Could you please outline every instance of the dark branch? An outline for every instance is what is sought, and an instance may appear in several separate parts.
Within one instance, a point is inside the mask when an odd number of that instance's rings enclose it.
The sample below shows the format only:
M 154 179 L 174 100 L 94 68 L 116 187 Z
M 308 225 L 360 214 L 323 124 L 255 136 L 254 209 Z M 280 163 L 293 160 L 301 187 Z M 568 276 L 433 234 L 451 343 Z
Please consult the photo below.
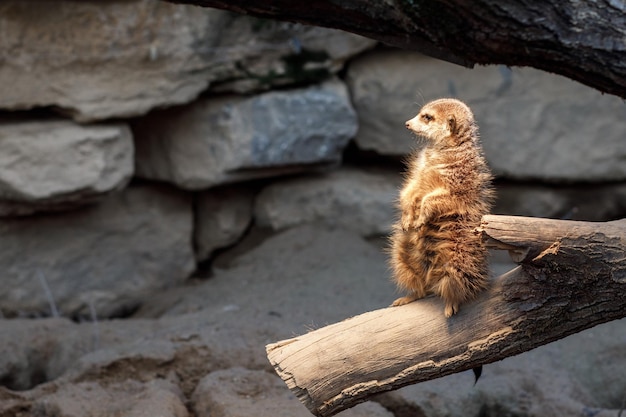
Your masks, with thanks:
M 255 16 L 341 29 L 375 39 L 397 47 L 419 51 L 435 57 L 470 67 L 476 64 L 501 64 L 509 66 L 528 66 L 563 75 L 604 92 L 626 98 L 626 8 L 608 0 L 593 2 L 535 2 L 528 0 L 480 0 L 469 2 L 462 0 L 422 0 L 418 1 L 404 0 L 313 0 L 305 2 L 286 0 L 271 0 L 255 2 L 240 0 L 172 0 L 177 2 L 218 8 Z

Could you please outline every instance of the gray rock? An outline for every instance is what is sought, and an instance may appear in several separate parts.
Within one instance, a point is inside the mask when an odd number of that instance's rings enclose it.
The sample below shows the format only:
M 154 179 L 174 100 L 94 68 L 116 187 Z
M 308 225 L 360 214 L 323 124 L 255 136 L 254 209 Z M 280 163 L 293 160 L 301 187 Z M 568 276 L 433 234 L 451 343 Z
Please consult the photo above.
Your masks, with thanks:
M 123 124 L 81 126 L 68 121 L 44 121 L 40 122 L 0 123 L 0 216 L 28 214 L 36 211 L 62 209 L 89 202 L 113 190 L 119 189 L 126 185 L 133 173 L 134 167 L 133 156 L 134 150 L 130 129 Z
M 224 45 L 213 50 L 213 57 L 219 64 L 220 71 L 215 83 L 211 85 L 211 91 L 246 93 L 268 89 L 274 86 L 318 82 L 341 70 L 348 59 L 376 45 L 377 41 L 344 31 L 265 19 L 260 19 L 231 14 L 227 16 L 231 23 L 222 36 Z
M 191 199 L 182 193 L 165 187 L 140 186 L 130 188 L 110 196 L 100 204 L 62 214 L 33 216 L 22 218 L 0 220 L 0 261 L 3 285 L 0 291 L 0 308 L 6 315 L 37 314 L 50 311 L 49 302 L 54 299 L 62 315 L 89 315 L 90 308 L 94 308 L 99 318 L 115 315 L 132 306 L 132 300 L 144 291 L 162 288 L 182 282 L 194 269 L 193 251 L 191 247 L 192 225 Z
M 78 382 L 74 384 L 63 384 L 51 393 L 46 393 L 32 402 L 33 415 L 68 417 L 79 417 L 83 416 L 98 417 L 107 417 L 111 416 L 130 417 L 155 416 L 164 417 L 185 417 L 189 415 L 184 404 L 184 399 L 176 386 L 164 380 L 154 380 L 144 383 L 133 379 L 125 381 L 112 383 L 101 383 L 97 381 Z
M 613 181 L 626 179 L 626 143 L 623 139 L 626 134 L 626 126 L 620 122 L 626 106 L 619 98 L 602 94 L 565 78 L 528 68 L 480 67 L 471 70 L 409 52 L 388 50 L 372 52 L 354 60 L 348 70 L 348 82 L 355 107 L 359 116 L 359 130 L 356 141 L 361 148 L 374 150 L 380 153 L 396 155 L 407 153 L 414 145 L 415 141 L 404 127 L 404 122 L 418 111 L 421 105 L 430 100 L 446 96 L 458 97 L 471 106 L 479 125 L 486 155 L 492 169 L 498 176 L 516 179 L 558 182 L 587 181 Z
M 5 9 L 0 16 L 0 26 L 3 35 L 0 39 L 0 85 L 10 85 L 0 97 L 0 109 L 28 109 L 41 106 L 54 106 L 72 115 L 76 120 L 87 121 L 141 115 L 153 108 L 190 102 L 211 84 L 229 81 L 220 88 L 245 91 L 277 85 L 319 79 L 339 70 L 349 57 L 373 45 L 374 41 L 341 31 L 258 19 L 217 10 L 150 0 L 135 0 L 119 2 L 78 2 L 62 0 L 53 3 L 41 2 L 34 7 L 18 0 L 3 1 Z
M 63 380 L 67 382 L 93 380 L 106 376 L 103 370 L 119 368 L 127 370 L 127 373 L 117 374 L 119 381 L 140 375 L 133 375 L 133 370 L 154 376 L 158 371 L 175 360 L 177 347 L 163 335 L 157 336 L 160 330 L 169 327 L 153 320 L 99 321 L 77 323 L 65 318 L 49 318 L 36 320 L 28 319 L 0 320 L 0 336 L 3 341 L 0 345 L 0 376 L 3 386 L 13 390 L 25 392 L 43 384 Z M 195 357 L 202 359 L 203 355 L 197 351 Z
M 420 108 L 431 96 L 424 94 L 424 89 L 433 89 L 435 94 L 450 95 L 439 88 L 447 82 L 446 76 L 432 75 L 442 65 L 440 61 L 428 58 L 416 53 L 384 49 L 370 52 L 354 59 L 348 67 L 346 80 L 359 121 L 359 127 L 355 140 L 359 148 L 373 151 L 387 155 L 404 155 L 417 147 L 415 137 L 405 128 L 405 122 L 414 116 Z M 480 88 L 489 88 L 484 84 L 493 78 L 486 77 L 480 83 Z
M 188 106 L 154 113 L 141 120 L 135 127 L 137 160 L 137 173 L 140 177 L 168 181 L 186 189 L 202 189 L 223 183 L 268 176 L 291 170 L 301 170 L 308 166 L 339 162 L 343 148 L 356 131 L 356 116 L 351 106 L 345 86 L 336 79 L 313 87 L 261 94 L 248 98 L 230 96 L 226 97 L 200 100 Z
M 211 373 L 200 381 L 193 395 L 192 400 L 195 415 L 199 417 L 229 417 L 234 416 L 281 417 L 307 417 L 311 415 L 307 408 L 289 391 L 284 383 L 276 374 L 263 371 L 256 371 L 239 368 L 232 368 Z M 377 403 L 364 403 L 342 413 L 346 417 L 392 417 L 393 415 Z
M 610 183 L 604 184 L 571 186 L 561 185 L 537 185 L 506 183 L 497 185 L 497 201 L 492 213 L 573 220 L 592 221 L 609 221 L 626 217 L 626 183 Z
M 390 232 L 396 213 L 395 205 L 402 177 L 396 172 L 377 170 L 342 169 L 324 175 L 301 177 L 273 183 L 261 191 L 255 202 L 255 219 L 258 225 L 280 230 L 303 223 L 320 222 L 354 231 L 362 236 L 385 235 Z
M 242 236 L 252 221 L 252 208 L 254 195 L 252 191 L 244 187 L 231 186 L 213 189 L 199 193 L 196 200 L 194 238 L 196 250 L 196 257 L 199 261 L 208 260 L 216 249 L 227 247 L 237 242 Z

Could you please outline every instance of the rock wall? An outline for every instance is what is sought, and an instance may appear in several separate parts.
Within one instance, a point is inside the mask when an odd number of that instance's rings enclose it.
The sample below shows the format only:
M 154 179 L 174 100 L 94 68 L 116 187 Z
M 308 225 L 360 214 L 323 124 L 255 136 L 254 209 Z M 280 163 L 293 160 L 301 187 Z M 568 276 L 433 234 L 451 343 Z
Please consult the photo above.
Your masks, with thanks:
M 624 158 L 626 154 L 626 124 L 621 123 L 626 107 L 621 99 L 604 95 L 570 80 L 529 68 L 479 67 L 471 70 L 404 51 L 389 50 L 369 53 L 356 60 L 349 66 L 347 77 L 355 107 L 359 116 L 359 130 L 355 139 L 359 147 L 385 154 L 403 155 L 413 147 L 412 138 L 405 133 L 403 124 L 425 101 L 444 96 L 459 97 L 470 105 L 479 124 L 486 156 L 492 169 L 499 177 L 508 179 L 557 183 L 623 181 L 626 177 Z
M 352 230 L 363 236 L 386 235 L 394 215 L 394 202 L 402 169 L 397 160 L 419 145 L 402 125 L 425 101 L 442 96 L 459 96 L 476 112 L 488 161 L 499 180 L 500 190 L 496 212 L 600 220 L 624 216 L 626 202 L 626 124 L 619 122 L 626 108 L 618 98 L 603 95 L 566 79 L 530 69 L 489 67 L 470 70 L 409 52 L 378 47 L 370 40 L 338 31 L 256 19 L 221 11 L 148 0 L 103 4 L 96 2 L 33 2 L 34 8 L 16 0 L 3 3 L 0 20 L 2 64 L 0 74 L 2 119 L 0 125 L 0 260 L 6 285 L 0 292 L 0 310 L 7 316 L 48 314 L 51 293 L 64 316 L 78 313 L 77 300 L 130 298 L 185 281 L 196 268 L 191 260 L 210 262 L 213 254 L 236 243 L 253 226 L 277 231 L 303 223 L 320 222 Z M 145 220 L 149 228 L 173 229 L 155 241 L 125 240 Z M 160 249 L 175 246 L 186 255 L 172 258 L 158 255 Z M 155 266 L 143 270 L 140 253 L 151 254 Z M 121 213 L 137 225 L 110 225 Z M 98 315 L 119 311 L 94 301 Z M 38 276 L 48 277 L 49 293 Z M 75 248 L 92 252 L 78 257 Z M 105 286 L 107 295 L 93 296 Z M 165 181 L 172 189 L 154 186 Z M 132 212 L 147 218 L 132 220 Z M 169 199 L 182 201 L 174 208 Z M 97 266 L 105 258 L 108 268 Z M 91 261 L 72 262 L 73 257 Z
M 63 316 L 81 317 L 92 308 L 99 317 L 112 317 L 134 309 L 144 294 L 183 283 L 196 270 L 196 262 L 211 260 L 211 253 L 237 242 L 253 221 L 252 203 L 258 188 L 251 190 L 242 182 L 339 167 L 343 150 L 356 133 L 357 119 L 346 84 L 335 76 L 350 58 L 375 45 L 374 41 L 339 31 L 254 19 L 221 11 L 150 0 L 137 0 L 112 3 L 60 1 L 4 2 L 0 9 L 0 85 L 4 86 L 0 99 L 0 264 L 4 285 L 0 291 L 0 310 L 6 317 L 49 315 L 51 302 Z
M 494 213 L 604 221 L 626 216 L 626 104 L 566 79 L 527 68 L 482 67 L 470 70 L 407 51 L 389 49 L 351 33 L 272 21 L 154 0 L 129 0 L 120 2 L 7 0 L 0 5 L 0 313 L 6 318 L 58 316 L 95 322 L 106 318 L 131 317 L 119 328 L 107 323 L 108 336 L 94 330 L 91 348 L 67 350 L 57 338 L 47 357 L 36 349 L 20 358 L 8 354 L 0 361 L 0 385 L 21 391 L 60 376 L 88 351 L 96 355 L 119 342 L 131 344 L 140 357 L 136 363 L 180 363 L 180 351 L 192 350 L 212 365 L 200 366 L 184 362 L 179 368 L 196 376 L 159 379 L 153 384 L 123 382 L 112 390 L 83 376 L 90 373 L 83 367 L 46 393 L 6 394 L 0 387 L 0 417 L 25 407 L 69 416 L 96 397 L 114 397 L 127 389 L 160 399 L 174 416 L 188 416 L 184 403 L 193 403 L 194 415 L 227 415 L 238 387 L 223 386 L 223 378 L 245 378 L 300 411 L 261 370 L 264 357 L 253 347 L 302 331 L 310 322 L 331 321 L 372 308 L 380 308 L 394 298 L 383 251 L 375 238 L 388 235 L 402 173 L 401 159 L 420 144 L 403 127 L 424 102 L 442 96 L 458 96 L 475 110 L 488 162 L 497 176 L 498 200 Z M 58 318 L 48 323 L 73 334 L 68 340 L 83 340 L 88 331 Z M 156 350 L 164 354 L 151 362 L 150 353 L 135 338 L 155 338 Z M 354 415 L 391 415 L 380 406 L 355 410 Z M 209 329 L 192 348 L 186 342 L 197 337 L 193 319 Z M 0 332 L 19 332 L 12 320 L 0 320 Z M 117 360 L 133 362 L 134 353 L 116 351 Z M 391 397 L 387 409 L 419 406 L 403 399 L 396 408 Z M 139 415 L 149 404 L 129 407 L 125 415 Z M 238 346 L 233 359 L 222 337 Z M 108 370 L 108 359 L 87 359 Z M 212 373 L 200 382 L 193 368 Z M 42 369 L 26 369 L 33 356 Z M 46 345 L 24 336 L 24 345 Z M 358 297 L 350 297 L 357 285 L 362 290 Z M 0 352 L 15 350 L 0 343 Z M 218 351 L 223 365 L 210 355 Z M 174 317 L 166 323 L 155 317 Z

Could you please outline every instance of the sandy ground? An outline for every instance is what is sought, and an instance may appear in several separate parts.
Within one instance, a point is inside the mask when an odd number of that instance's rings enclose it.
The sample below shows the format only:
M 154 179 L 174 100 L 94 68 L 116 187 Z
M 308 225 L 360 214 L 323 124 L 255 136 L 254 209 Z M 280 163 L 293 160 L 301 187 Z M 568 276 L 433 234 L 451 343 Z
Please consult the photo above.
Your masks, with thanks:
M 382 240 L 365 240 L 351 232 L 312 225 L 294 228 L 268 238 L 262 233 L 254 233 L 234 251 L 224 253 L 205 276 L 185 286 L 146 296 L 141 307 L 130 319 L 77 323 L 61 318 L 33 320 L 0 320 L 0 381 L 6 388 L 0 388 L 0 417 L 32 416 L 291 416 L 310 415 L 274 373 L 265 355 L 265 345 L 368 311 L 388 306 L 397 295 L 389 276 Z M 341 413 L 346 416 L 544 416 L 563 415 L 616 416 L 626 395 L 626 321 L 621 320 L 598 326 L 536 350 L 486 366 L 481 380 L 474 386 L 470 371 L 407 387 Z M 511 267 L 505 255 L 498 254 L 492 258 L 492 269 L 499 274 Z

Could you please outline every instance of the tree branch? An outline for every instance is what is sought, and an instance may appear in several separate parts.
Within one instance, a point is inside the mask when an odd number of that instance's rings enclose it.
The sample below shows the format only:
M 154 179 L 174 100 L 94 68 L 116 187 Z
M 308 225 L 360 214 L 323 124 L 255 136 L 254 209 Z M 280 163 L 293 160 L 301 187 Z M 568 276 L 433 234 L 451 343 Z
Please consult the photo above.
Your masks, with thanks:
M 469 2 L 462 0 L 422 0 L 418 1 L 398 0 L 313 0 L 306 2 L 296 2 L 289 0 L 272 0 L 253 2 L 245 0 L 170 0 L 177 2 L 217 8 L 262 17 L 341 29 L 375 39 L 394 46 L 419 51 L 438 58 L 471 67 L 475 64 L 502 64 L 510 66 L 529 66 L 563 75 L 605 92 L 626 98 L 626 8 L 620 3 L 607 0 L 592 2 L 535 2 L 528 0 L 480 0 Z
M 607 223 L 593 223 L 492 215 L 484 217 L 480 230 L 489 246 L 509 250 L 521 265 L 492 281 L 490 288 L 475 301 L 461 307 L 461 312 L 449 319 L 444 318 L 442 303 L 438 298 L 428 298 L 403 306 L 372 311 L 289 340 L 285 340 L 266 346 L 268 357 L 278 374 L 312 413 L 318 416 L 330 416 L 366 400 L 372 395 L 472 368 L 518 354 L 599 324 L 626 316 L 626 219 Z

